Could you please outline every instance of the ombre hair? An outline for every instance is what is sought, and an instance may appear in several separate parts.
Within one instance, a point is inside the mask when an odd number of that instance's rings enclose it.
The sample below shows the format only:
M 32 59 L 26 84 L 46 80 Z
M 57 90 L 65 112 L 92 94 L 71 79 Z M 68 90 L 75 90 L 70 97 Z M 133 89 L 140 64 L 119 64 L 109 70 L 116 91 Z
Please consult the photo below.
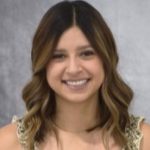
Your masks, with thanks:
M 133 92 L 131 88 L 123 81 L 117 70 L 118 58 L 117 50 L 115 42 L 112 33 L 103 18 L 101 14 L 92 6 L 86 2 L 79 0 L 75 1 L 62 1 L 58 3 L 52 7 L 46 12 L 41 21 L 36 31 L 33 39 L 31 56 L 32 60 L 32 78 L 30 82 L 25 86 L 22 93 L 24 102 L 26 103 L 27 112 L 24 117 L 25 132 L 27 145 L 29 150 L 33 149 L 34 142 L 42 143 L 48 132 L 55 131 L 57 136 L 57 133 L 51 122 L 51 118 L 55 117 L 56 111 L 55 93 L 49 86 L 46 77 L 46 66 L 51 60 L 53 56 L 53 52 L 57 45 L 58 41 L 60 37 L 65 31 L 73 26 L 79 27 L 97 53 L 103 62 L 105 74 L 105 78 L 103 83 L 99 91 L 99 99 L 100 103 L 99 108 L 100 117 L 101 115 L 99 126 L 103 131 L 103 142 L 107 150 L 108 149 L 107 144 L 110 136 L 114 137 L 115 142 L 119 144 L 120 146 L 124 146 L 127 142 L 125 135 L 125 128 L 129 122 L 129 117 L 128 108 L 131 101 L 133 97 Z M 92 130 L 88 130 L 89 132 Z

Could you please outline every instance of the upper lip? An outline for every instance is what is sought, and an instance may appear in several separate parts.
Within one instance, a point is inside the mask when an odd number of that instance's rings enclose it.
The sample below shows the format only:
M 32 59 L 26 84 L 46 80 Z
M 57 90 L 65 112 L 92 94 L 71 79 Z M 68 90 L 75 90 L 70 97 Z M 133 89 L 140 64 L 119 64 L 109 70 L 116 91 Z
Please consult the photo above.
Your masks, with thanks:
M 64 82 L 71 81 L 80 81 L 85 80 L 89 80 L 91 78 L 83 78 L 81 79 L 65 79 L 61 80 Z

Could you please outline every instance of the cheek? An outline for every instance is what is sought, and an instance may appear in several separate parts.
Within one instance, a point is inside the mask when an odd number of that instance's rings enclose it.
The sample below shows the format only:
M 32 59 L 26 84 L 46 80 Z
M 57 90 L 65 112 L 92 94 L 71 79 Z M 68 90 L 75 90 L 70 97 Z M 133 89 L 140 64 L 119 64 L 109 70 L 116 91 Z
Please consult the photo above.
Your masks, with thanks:
M 46 77 L 49 84 L 55 82 L 56 82 L 57 79 L 57 82 L 59 78 L 59 81 L 62 74 L 63 71 L 62 70 L 63 67 L 60 65 L 49 65 L 46 70 Z
M 55 72 L 56 72 L 54 67 L 52 66 L 54 65 L 48 65 L 48 67 L 46 69 L 46 78 L 49 85 L 50 85 L 53 80 L 53 79 L 55 76 Z
M 91 69 L 91 74 L 92 72 L 94 76 L 97 81 L 99 81 L 99 83 L 102 83 L 104 81 L 105 75 L 103 64 L 98 60 L 94 62 L 93 61 L 93 65 L 92 63 L 90 67 Z
M 93 72 L 95 74 L 100 74 L 98 75 L 104 74 L 104 68 L 102 62 L 98 60 L 94 60 L 96 61 L 91 62 L 86 65 L 89 71 L 90 69 L 92 73 Z

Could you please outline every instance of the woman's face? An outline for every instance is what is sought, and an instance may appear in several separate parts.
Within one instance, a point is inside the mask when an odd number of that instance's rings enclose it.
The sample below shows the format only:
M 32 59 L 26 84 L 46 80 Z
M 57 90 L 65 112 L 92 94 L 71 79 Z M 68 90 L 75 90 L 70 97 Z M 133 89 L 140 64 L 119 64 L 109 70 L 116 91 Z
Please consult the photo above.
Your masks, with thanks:
M 74 103 L 76 103 L 85 101 L 95 98 L 93 99 L 98 99 L 98 95 L 100 86 L 101 86 L 104 79 L 104 71 L 103 67 L 102 62 L 99 57 L 95 51 L 91 46 L 89 42 L 85 36 L 82 32 L 77 26 L 73 26 L 64 32 L 60 38 L 60 39 L 54 52 L 52 60 L 49 63 L 47 67 L 46 73 L 47 79 L 49 86 L 53 89 L 55 93 L 56 101 L 59 99 Z

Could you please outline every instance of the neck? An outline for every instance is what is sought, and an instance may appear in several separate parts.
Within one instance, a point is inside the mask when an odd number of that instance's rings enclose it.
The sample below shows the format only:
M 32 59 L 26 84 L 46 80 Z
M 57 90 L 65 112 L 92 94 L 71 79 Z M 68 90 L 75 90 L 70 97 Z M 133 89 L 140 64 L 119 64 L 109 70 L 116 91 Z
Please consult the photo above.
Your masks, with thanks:
M 77 133 L 86 132 L 86 130 L 94 127 L 99 124 L 100 119 L 99 108 L 99 103 L 98 99 L 90 100 L 85 102 L 79 103 L 73 103 L 65 101 L 65 100 L 58 99 L 56 100 L 57 104 L 57 111 L 55 118 L 53 118 L 53 122 L 56 128 L 57 127 L 59 129 L 64 131 L 67 132 Z

